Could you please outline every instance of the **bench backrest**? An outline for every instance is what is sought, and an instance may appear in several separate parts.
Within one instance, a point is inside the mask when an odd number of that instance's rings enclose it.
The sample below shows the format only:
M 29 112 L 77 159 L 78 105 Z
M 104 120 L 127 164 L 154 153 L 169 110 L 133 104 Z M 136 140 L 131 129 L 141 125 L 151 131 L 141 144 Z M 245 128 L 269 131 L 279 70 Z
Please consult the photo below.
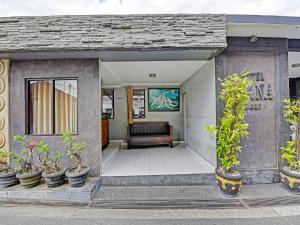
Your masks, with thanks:
M 136 136 L 156 135 L 169 135 L 169 123 L 167 122 L 152 122 L 148 121 L 150 122 L 137 122 L 130 125 L 130 134 Z

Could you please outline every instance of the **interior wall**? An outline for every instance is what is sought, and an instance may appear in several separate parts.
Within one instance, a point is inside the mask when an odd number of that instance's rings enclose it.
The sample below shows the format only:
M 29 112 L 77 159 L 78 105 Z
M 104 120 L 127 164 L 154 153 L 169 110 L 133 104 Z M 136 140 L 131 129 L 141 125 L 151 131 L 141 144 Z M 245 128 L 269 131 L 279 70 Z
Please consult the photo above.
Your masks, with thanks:
M 114 97 L 114 101 L 115 115 L 114 119 L 109 120 L 110 126 L 109 124 L 110 140 L 126 140 L 127 134 L 127 124 L 128 126 L 127 117 L 127 87 L 122 87 L 120 88 L 115 88 Z M 145 89 L 145 105 L 146 113 L 145 111 L 146 119 L 134 119 L 135 122 L 142 121 L 167 121 L 173 126 L 174 138 L 175 141 L 180 141 L 184 140 L 183 117 L 182 104 L 182 100 L 180 100 L 180 112 L 148 112 L 148 92 L 147 87 L 143 86 L 132 86 L 133 89 Z M 158 85 L 154 87 L 159 87 Z
M 217 163 L 216 156 L 216 140 L 215 135 L 212 135 L 207 132 L 206 127 L 210 125 L 216 125 L 216 107 L 215 72 L 215 60 L 213 59 L 206 64 L 193 74 L 181 87 L 182 94 L 185 93 L 186 95 L 186 108 L 187 106 L 186 115 L 186 144 L 195 152 L 205 159 L 215 167 Z

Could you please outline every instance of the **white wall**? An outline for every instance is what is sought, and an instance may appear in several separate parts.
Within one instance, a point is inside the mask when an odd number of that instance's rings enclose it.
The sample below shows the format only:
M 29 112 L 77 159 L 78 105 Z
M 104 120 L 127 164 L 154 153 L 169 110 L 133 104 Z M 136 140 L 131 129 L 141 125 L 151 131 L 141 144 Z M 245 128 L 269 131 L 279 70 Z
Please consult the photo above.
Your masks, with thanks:
M 122 87 L 120 88 L 115 88 L 114 96 L 115 101 L 114 105 L 115 111 L 115 118 L 109 120 L 110 126 L 109 125 L 110 136 L 109 134 L 111 140 L 126 140 L 127 136 L 127 128 L 128 124 L 127 115 L 127 87 Z M 182 103 L 182 99 L 180 102 L 180 112 L 149 112 L 148 109 L 148 95 L 147 97 L 148 92 L 147 87 L 143 86 L 132 86 L 132 88 L 137 89 L 145 89 L 145 105 L 146 113 L 145 111 L 146 119 L 134 119 L 134 121 L 168 121 L 173 127 L 174 141 L 181 141 L 184 139 L 183 134 L 183 118 Z M 160 87 L 158 84 L 154 87 Z M 169 87 L 174 87 L 172 86 L 166 86 Z
M 186 95 L 187 115 L 186 119 L 187 127 L 186 140 L 186 144 L 194 151 L 209 162 L 211 164 L 216 167 L 217 162 L 216 157 L 216 140 L 215 135 L 210 135 L 206 130 L 207 125 L 216 125 L 216 110 L 215 75 L 215 63 L 214 59 L 213 59 L 203 66 L 190 77 L 181 87 L 182 94 L 185 93 Z

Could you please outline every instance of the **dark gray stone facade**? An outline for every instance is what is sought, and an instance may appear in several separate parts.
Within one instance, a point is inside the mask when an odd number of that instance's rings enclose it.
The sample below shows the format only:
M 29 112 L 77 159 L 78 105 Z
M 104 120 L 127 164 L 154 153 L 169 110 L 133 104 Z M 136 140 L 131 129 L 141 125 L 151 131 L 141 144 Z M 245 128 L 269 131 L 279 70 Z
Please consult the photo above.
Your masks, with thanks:
M 280 157 L 280 147 L 284 145 L 288 137 L 288 127 L 283 118 L 282 113 L 282 100 L 289 96 L 288 77 L 288 58 L 287 39 L 264 38 L 260 38 L 254 43 L 250 43 L 248 38 L 243 38 L 233 37 L 228 39 L 228 47 L 222 54 L 216 57 L 216 78 L 223 78 L 233 73 L 239 72 L 244 69 L 250 70 L 254 75 L 261 74 L 255 80 L 255 84 L 252 89 L 253 93 L 249 109 L 247 113 L 247 120 L 249 124 L 249 129 L 250 135 L 248 139 L 243 140 L 244 149 L 241 154 L 241 163 L 240 167 L 245 177 L 245 183 L 270 183 L 278 181 L 278 169 L 282 163 Z M 223 108 L 221 103 L 217 100 L 217 118 L 221 117 Z M 216 82 L 216 92 L 219 93 L 220 89 L 219 81 Z
M 10 88 L 10 142 L 11 150 L 20 151 L 20 146 L 12 140 L 14 135 L 25 135 L 26 118 L 25 107 L 25 78 L 56 78 L 69 77 L 78 79 L 78 134 L 76 138 L 87 143 L 88 147 L 87 151 L 83 153 L 83 163 L 88 165 L 92 168 L 91 176 L 100 176 L 101 153 L 100 138 L 100 121 L 101 115 L 99 79 L 99 64 L 98 60 L 29 60 L 25 61 L 11 61 Z M 35 140 L 44 139 L 50 146 L 52 150 L 63 150 L 63 144 L 61 140 L 61 135 L 47 136 L 32 136 Z M 66 157 L 62 163 L 67 166 L 71 167 L 75 163 Z
M 226 47 L 226 38 L 225 15 L 197 14 L 171 14 L 169 15 L 98 15 L 76 16 L 56 16 L 34 17 L 6 17 L 0 18 L 0 53 L 47 51 L 57 51 L 110 50 L 134 50 L 143 49 L 147 50 L 164 49 L 201 49 L 222 48 Z

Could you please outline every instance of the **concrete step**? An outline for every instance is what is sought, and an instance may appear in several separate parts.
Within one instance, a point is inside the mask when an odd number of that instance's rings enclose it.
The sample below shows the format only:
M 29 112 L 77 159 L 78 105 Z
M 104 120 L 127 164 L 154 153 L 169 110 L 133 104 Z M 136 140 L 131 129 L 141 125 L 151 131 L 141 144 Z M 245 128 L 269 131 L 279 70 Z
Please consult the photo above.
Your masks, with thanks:
M 74 188 L 70 186 L 67 182 L 63 185 L 59 187 L 48 188 L 44 180 L 37 186 L 26 190 L 23 186 L 19 184 L 8 188 L 0 188 L 0 203 L 4 204 L 11 203 L 18 203 L 18 202 L 22 204 L 28 202 L 44 203 L 55 204 L 72 204 L 76 203 L 79 205 L 82 203 L 90 203 L 93 199 L 93 197 L 97 194 L 99 189 L 101 185 L 101 180 L 97 177 L 89 177 L 83 187 Z
M 177 174 L 155 175 L 147 175 L 125 176 L 102 176 L 101 178 L 103 186 L 160 186 L 177 186 L 200 185 L 212 185 L 216 183 L 215 173 L 202 173 L 200 174 Z
M 206 185 L 204 186 L 102 186 L 94 198 L 94 200 L 98 199 L 105 200 L 158 200 L 165 199 L 163 200 L 186 199 L 227 199 L 219 191 L 216 185 Z
M 245 185 L 241 191 L 239 196 L 235 198 L 227 198 L 221 194 L 216 185 L 188 186 L 110 186 L 102 186 L 98 193 L 96 195 L 91 205 L 92 207 L 101 208 L 131 208 L 133 209 L 170 208 L 248 208 L 255 207 L 300 204 L 300 196 L 292 194 L 285 190 L 282 184 L 278 183 L 273 184 Z

